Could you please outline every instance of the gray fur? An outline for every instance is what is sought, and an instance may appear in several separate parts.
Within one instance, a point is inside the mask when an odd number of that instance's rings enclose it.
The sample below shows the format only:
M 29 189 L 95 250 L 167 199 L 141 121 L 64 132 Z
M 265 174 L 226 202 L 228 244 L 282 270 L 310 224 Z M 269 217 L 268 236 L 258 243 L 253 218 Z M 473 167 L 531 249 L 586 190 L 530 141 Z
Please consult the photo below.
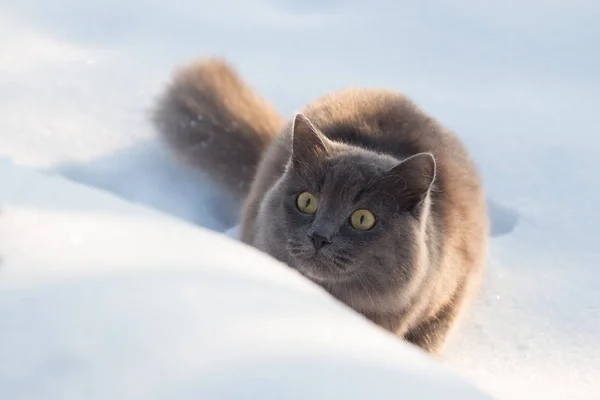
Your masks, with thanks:
M 252 133 L 261 146 L 248 146 L 246 151 L 253 153 L 242 160 L 224 153 L 219 155 L 218 163 L 229 167 L 213 174 L 218 178 L 230 169 L 261 158 L 245 202 L 241 225 L 242 240 L 286 263 L 327 290 L 335 297 L 376 323 L 430 352 L 440 352 L 458 317 L 479 286 L 487 252 L 488 223 L 483 192 L 477 171 L 465 148 L 457 137 L 428 116 L 404 96 L 391 91 L 368 89 L 350 89 L 325 96 L 310 104 L 283 127 L 280 134 L 234 130 L 220 134 L 222 148 L 232 148 L 241 137 L 251 140 Z M 351 212 L 361 208 L 369 209 L 376 217 L 376 224 L 370 231 L 358 231 L 349 224 Z M 307 190 L 318 198 L 319 206 L 316 214 L 303 214 L 296 206 L 297 195 Z M 309 238 L 316 233 L 331 242 L 317 249 Z M 264 120 L 272 112 L 253 108 L 256 120 Z M 196 68 L 194 77 L 207 80 L 203 70 L 210 62 Z M 180 86 L 199 87 L 194 82 L 182 80 Z M 266 137 L 272 138 L 263 154 L 263 144 Z M 162 129 L 162 133 L 168 137 L 172 132 Z M 204 99 L 219 97 L 212 93 Z M 168 95 L 162 104 L 169 104 Z M 211 162 L 212 158 L 197 163 Z M 219 108 L 215 105 L 204 109 Z

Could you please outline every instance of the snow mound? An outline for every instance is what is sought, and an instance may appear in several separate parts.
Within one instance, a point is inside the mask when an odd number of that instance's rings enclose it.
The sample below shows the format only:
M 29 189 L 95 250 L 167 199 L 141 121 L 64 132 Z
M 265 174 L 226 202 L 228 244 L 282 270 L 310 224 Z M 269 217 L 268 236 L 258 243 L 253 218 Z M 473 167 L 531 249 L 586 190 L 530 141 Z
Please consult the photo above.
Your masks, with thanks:
M 0 273 L 0 397 L 4 399 L 230 399 L 333 399 L 411 398 L 428 399 L 482 399 L 486 397 L 423 352 L 399 340 L 330 298 L 325 292 L 275 260 L 224 235 L 190 225 L 100 191 L 67 180 L 0 162 L 0 252 L 3 258 Z

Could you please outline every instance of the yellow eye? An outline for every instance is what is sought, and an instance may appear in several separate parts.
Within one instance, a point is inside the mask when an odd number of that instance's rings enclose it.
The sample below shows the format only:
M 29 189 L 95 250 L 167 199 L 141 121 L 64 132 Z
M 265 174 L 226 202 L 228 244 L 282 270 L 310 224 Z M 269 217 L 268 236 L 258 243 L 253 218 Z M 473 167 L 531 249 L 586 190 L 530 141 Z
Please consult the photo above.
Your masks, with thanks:
M 304 213 L 309 214 L 314 214 L 317 210 L 318 205 L 317 200 L 315 196 L 308 192 L 302 192 L 298 197 L 296 202 L 299 210 Z
M 360 209 L 353 212 L 350 219 L 351 225 L 356 229 L 362 231 L 370 230 L 374 226 L 375 222 L 375 217 L 369 210 L 365 209 Z

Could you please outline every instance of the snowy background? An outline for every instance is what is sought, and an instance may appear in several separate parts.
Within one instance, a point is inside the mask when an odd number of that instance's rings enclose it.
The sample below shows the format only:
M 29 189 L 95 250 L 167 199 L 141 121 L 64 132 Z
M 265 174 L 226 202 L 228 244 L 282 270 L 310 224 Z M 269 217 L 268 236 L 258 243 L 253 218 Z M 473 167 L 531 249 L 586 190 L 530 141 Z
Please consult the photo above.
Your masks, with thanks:
M 103 226 L 100 243 L 125 243 L 132 238 L 107 234 L 121 223 L 110 218 L 130 211 L 99 210 L 77 197 L 54 202 L 57 190 L 74 190 L 65 182 L 32 191 L 38 175 L 21 175 L 16 165 L 54 174 L 209 229 L 223 232 L 235 223 L 236 200 L 216 191 L 204 177 L 175 164 L 157 142 L 147 119 L 153 99 L 168 81 L 174 67 L 201 55 L 226 55 L 246 79 L 287 115 L 328 90 L 354 85 L 385 86 L 405 92 L 464 139 L 482 171 L 490 200 L 493 234 L 490 262 L 483 293 L 451 342 L 444 360 L 448 367 L 492 396 L 504 399 L 592 399 L 600 393 L 600 255 L 597 244 L 600 233 L 599 196 L 600 116 L 600 4 L 592 0 L 499 2 L 453 1 L 408 2 L 374 1 L 271 1 L 109 0 L 0 1 L 0 147 L 1 173 L 0 247 L 7 281 L 0 302 L 4 315 L 0 331 L 31 330 L 13 311 L 43 312 L 35 308 L 47 300 L 59 310 L 49 323 L 60 340 L 66 340 L 61 322 L 87 317 L 69 302 L 88 290 L 105 293 L 102 285 L 78 286 L 63 300 L 48 292 L 25 291 L 26 304 L 13 291 L 37 287 L 14 269 L 38 269 L 47 256 L 61 275 L 70 276 L 69 266 L 91 257 L 115 266 L 124 260 L 141 268 L 152 256 L 128 253 L 125 245 L 111 258 L 95 247 L 80 247 L 74 256 L 55 228 L 78 217 L 53 212 L 95 214 L 69 231 L 69 244 L 87 242 L 74 232 Z M 115 298 L 127 298 L 127 281 L 107 285 L 120 288 Z M 190 234 L 189 246 L 201 253 L 204 246 Z M 152 290 L 161 276 L 147 276 L 146 290 Z M 159 240 L 143 237 L 136 240 L 155 249 Z M 6 366 L 0 360 L 0 390 L 6 382 Z M 95 304 L 96 309 L 109 313 L 115 305 Z M 174 239 L 169 245 L 184 252 L 185 246 Z M 151 323 L 139 316 L 141 330 Z M 118 324 L 107 316 L 105 327 Z M 137 315 L 135 301 L 128 315 Z M 141 345 L 133 354 L 145 354 Z M 179 286 L 164 286 L 165 293 Z M 0 350 L 6 356 L 7 343 Z

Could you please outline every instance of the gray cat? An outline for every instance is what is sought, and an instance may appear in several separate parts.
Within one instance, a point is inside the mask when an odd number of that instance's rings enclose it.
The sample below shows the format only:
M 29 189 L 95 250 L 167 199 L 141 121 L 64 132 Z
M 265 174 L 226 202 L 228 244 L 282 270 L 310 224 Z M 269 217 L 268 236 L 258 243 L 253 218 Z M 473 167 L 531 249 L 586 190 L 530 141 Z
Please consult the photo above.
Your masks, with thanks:
M 241 221 L 242 240 L 284 262 L 375 323 L 432 353 L 440 353 L 458 317 L 479 287 L 487 253 L 488 225 L 484 195 L 477 170 L 459 139 L 401 94 L 386 90 L 352 89 L 332 93 L 317 100 L 287 122 L 264 100 L 254 93 L 222 59 L 211 59 L 198 62 L 179 70 L 156 106 L 153 121 L 164 139 L 177 154 L 206 171 L 230 190 L 245 199 Z

